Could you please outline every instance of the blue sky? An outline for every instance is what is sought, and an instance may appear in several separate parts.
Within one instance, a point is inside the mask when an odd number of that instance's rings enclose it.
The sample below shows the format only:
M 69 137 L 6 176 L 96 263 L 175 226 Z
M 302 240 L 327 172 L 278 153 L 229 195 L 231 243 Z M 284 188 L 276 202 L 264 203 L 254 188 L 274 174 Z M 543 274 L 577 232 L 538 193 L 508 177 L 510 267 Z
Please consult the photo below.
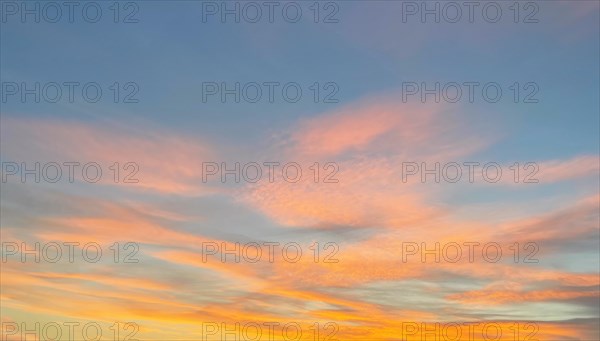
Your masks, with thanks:
M 80 15 L 51 24 L 5 13 L 9 2 L 2 1 L 0 59 L 2 90 L 1 116 L 3 177 L 8 173 L 6 162 L 99 162 L 105 174 L 100 182 L 20 182 L 18 173 L 2 183 L 2 242 L 96 241 L 106 249 L 116 241 L 139 244 L 140 264 L 23 264 L 14 259 L 3 265 L 2 322 L 97 321 L 110 325 L 115 318 L 140 324 L 139 339 L 204 337 L 197 329 L 201 322 L 297 321 L 303 326 L 332 322 L 339 324 L 338 338 L 399 340 L 400 321 L 492 321 L 509 328 L 508 322 L 539 322 L 539 340 L 589 339 L 598 334 L 598 209 L 600 134 L 600 14 L 598 1 L 494 2 L 504 11 L 498 23 L 487 23 L 480 10 L 491 2 L 479 2 L 472 24 L 465 17 L 457 23 L 401 16 L 411 1 L 319 1 L 320 21 L 334 8 L 336 23 L 314 23 L 312 1 L 296 1 L 303 14 L 297 23 L 288 23 L 276 9 L 275 22 L 237 23 L 211 16 L 203 23 L 203 7 L 225 2 L 179 1 L 118 2 L 122 16 L 137 7 L 136 23 L 113 23 L 112 2 L 97 2 L 104 12 L 98 23 L 88 23 Z M 509 245 L 533 242 L 540 246 L 538 264 L 484 261 L 397 266 L 402 242 L 465 242 L 498 242 L 510 258 Z M 339 263 L 202 263 L 199 242 L 229 243 L 259 241 L 297 242 L 309 256 L 311 243 L 337 242 Z M 202 181 L 203 162 L 259 162 L 296 162 L 303 167 L 303 180 L 293 185 L 277 175 L 274 183 Z M 421 182 L 418 175 L 402 183 L 403 162 L 449 163 L 497 162 L 503 169 L 502 181 Z M 277 92 L 273 104 L 266 100 L 265 86 L 259 103 L 221 101 L 218 94 L 202 101 L 205 82 L 236 84 L 274 82 L 299 84 L 304 94 L 297 103 L 289 103 Z M 422 104 L 417 94 L 402 102 L 407 82 L 435 84 L 474 82 L 499 84 L 504 94 L 496 104 L 482 99 L 479 85 L 474 102 L 433 101 L 432 95 Z M 98 103 L 87 103 L 81 96 L 53 103 L 7 94 L 10 84 L 26 84 L 30 89 L 34 83 L 96 82 L 104 93 Z M 111 182 L 111 164 L 137 163 L 139 184 Z M 511 164 L 536 163 L 538 184 L 513 183 Z M 336 163 L 338 183 L 313 183 L 311 164 Z M 111 85 L 118 81 L 122 97 L 134 88 L 136 103 L 113 103 Z M 320 86 L 321 99 L 334 89 L 334 103 L 312 101 L 314 83 Z M 522 103 L 533 88 L 534 83 L 536 103 Z M 535 8 L 537 23 L 521 22 Z M 519 83 L 520 102 L 513 102 L 514 84 Z M 518 24 L 513 19 L 515 3 L 520 7 Z M 411 292 L 411 300 L 398 292 Z M 319 181 L 329 170 L 321 169 Z M 278 9 L 291 2 L 278 2 Z

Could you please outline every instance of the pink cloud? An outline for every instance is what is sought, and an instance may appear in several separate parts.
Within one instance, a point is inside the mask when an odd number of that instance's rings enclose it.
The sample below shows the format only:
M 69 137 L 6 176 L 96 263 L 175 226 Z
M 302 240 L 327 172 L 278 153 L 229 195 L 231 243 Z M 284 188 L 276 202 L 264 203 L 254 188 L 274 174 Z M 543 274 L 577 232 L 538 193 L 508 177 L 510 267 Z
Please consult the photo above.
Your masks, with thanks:
M 138 189 L 166 193 L 197 195 L 209 193 L 214 190 L 201 186 L 201 166 L 203 161 L 211 158 L 214 152 L 210 146 L 193 138 L 157 129 L 147 131 L 143 133 L 122 127 L 95 125 L 77 122 L 35 119 L 2 118 L 2 134 L 3 138 L 2 149 L 6 161 L 25 162 L 32 168 L 34 162 L 78 162 L 82 165 L 88 162 L 97 162 L 102 168 L 103 174 L 99 184 L 114 185 L 114 173 L 108 169 L 117 161 L 122 169 L 127 162 L 135 162 L 139 168 L 138 172 L 132 175 L 132 179 L 138 179 L 139 183 L 123 183 L 125 176 L 134 173 L 133 167 L 120 170 L 120 183 L 130 189 Z M 68 178 L 66 172 L 62 178 Z M 75 178 L 81 180 L 81 175 Z

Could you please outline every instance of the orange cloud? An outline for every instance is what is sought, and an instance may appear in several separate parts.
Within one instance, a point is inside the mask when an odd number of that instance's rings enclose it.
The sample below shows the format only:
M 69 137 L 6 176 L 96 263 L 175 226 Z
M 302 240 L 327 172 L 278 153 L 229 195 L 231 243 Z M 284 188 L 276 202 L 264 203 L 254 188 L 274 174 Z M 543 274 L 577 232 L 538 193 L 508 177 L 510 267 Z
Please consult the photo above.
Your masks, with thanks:
M 89 162 L 97 162 L 102 168 L 103 173 L 99 184 L 114 185 L 114 171 L 108 169 L 117 161 L 122 169 L 126 163 L 132 162 L 138 165 L 138 172 L 132 167 L 120 170 L 118 182 L 128 189 L 139 189 L 164 193 L 191 195 L 199 195 L 215 192 L 201 183 L 202 162 L 210 159 L 214 152 L 207 144 L 191 138 L 157 129 L 143 131 L 107 125 L 100 127 L 77 122 L 35 119 L 2 118 L 2 134 L 3 138 L 2 149 L 5 161 L 26 162 L 29 168 L 33 168 L 33 162 L 78 162 L 82 165 Z M 124 183 L 124 178 L 129 175 L 134 179 L 138 179 L 139 183 Z M 75 179 L 82 181 L 82 176 L 76 172 L 82 172 L 80 167 L 76 171 Z M 67 181 L 67 168 L 64 169 L 63 180 Z

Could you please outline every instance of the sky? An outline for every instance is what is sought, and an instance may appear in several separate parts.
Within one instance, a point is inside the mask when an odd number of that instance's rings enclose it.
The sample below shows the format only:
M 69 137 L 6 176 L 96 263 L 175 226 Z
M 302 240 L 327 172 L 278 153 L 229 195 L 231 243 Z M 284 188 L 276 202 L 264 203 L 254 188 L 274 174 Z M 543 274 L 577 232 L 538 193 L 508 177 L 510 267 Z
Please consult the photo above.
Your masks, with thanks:
M 0 6 L 0 138 L 1 340 L 600 340 L 600 2 L 596 1 L 253 1 L 1 1 Z

